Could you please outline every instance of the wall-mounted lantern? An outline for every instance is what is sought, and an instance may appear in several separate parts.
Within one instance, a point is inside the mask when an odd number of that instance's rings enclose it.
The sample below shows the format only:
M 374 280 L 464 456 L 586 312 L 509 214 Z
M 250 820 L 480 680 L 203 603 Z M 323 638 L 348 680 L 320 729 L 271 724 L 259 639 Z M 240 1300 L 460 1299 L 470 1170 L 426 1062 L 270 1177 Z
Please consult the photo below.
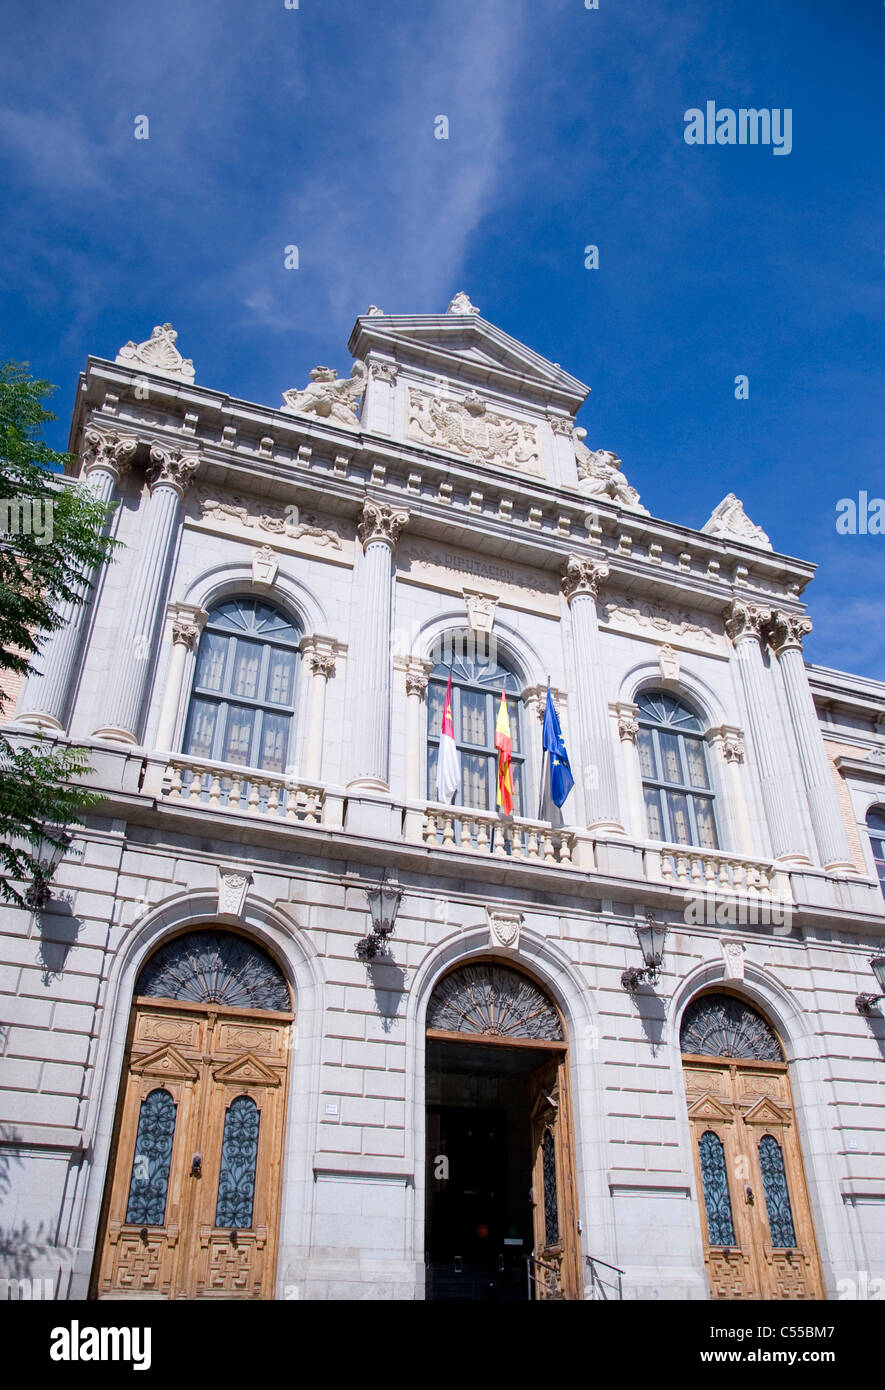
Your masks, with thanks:
M 360 940 L 356 947 L 356 955 L 360 960 L 368 962 L 389 954 L 389 938 L 393 934 L 395 921 L 402 894 L 401 888 L 394 882 L 388 881 L 386 871 L 379 887 L 366 890 L 367 899 L 372 928 L 370 934 Z
M 644 963 L 643 967 L 632 967 L 622 972 L 621 985 L 629 993 L 633 994 L 641 983 L 646 982 L 654 986 L 658 983 L 663 960 L 664 943 L 667 933 L 667 927 L 657 923 L 648 915 L 643 922 L 636 924 L 635 929 L 638 942 Z
M 877 955 L 870 960 L 870 964 L 880 989 L 880 994 L 861 993 L 856 997 L 855 1004 L 857 1011 L 863 1015 L 871 1014 L 874 1006 L 880 999 L 885 998 L 885 955 Z
M 36 847 L 35 857 L 40 866 L 26 890 L 24 896 L 29 907 L 36 911 L 44 910 L 51 899 L 50 883 L 72 841 L 72 836 L 65 831 L 56 830 L 51 838 L 45 832 L 41 837 Z

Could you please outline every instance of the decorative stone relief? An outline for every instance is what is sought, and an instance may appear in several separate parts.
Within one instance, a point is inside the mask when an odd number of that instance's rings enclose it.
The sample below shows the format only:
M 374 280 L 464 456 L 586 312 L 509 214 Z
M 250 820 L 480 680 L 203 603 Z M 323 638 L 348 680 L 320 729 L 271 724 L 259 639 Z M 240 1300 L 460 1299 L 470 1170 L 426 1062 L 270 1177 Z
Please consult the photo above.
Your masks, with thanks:
M 252 560 L 252 570 L 253 582 L 269 586 L 273 584 L 279 567 L 278 557 L 270 546 L 266 545 L 254 552 Z
M 570 555 L 562 579 L 562 591 L 569 603 L 577 596 L 586 594 L 596 598 L 603 583 L 608 579 L 610 571 L 607 564 L 590 558 Z
M 366 312 L 366 316 L 382 316 L 384 311 L 377 306 L 373 304 L 368 307 Z
M 734 644 L 743 637 L 753 637 L 761 642 L 764 638 L 766 630 L 771 620 L 771 612 L 769 608 L 754 604 L 735 601 L 730 606 L 727 612 L 725 627 L 728 634 Z
M 397 364 L 377 360 L 370 357 L 368 361 L 369 371 L 372 378 L 387 384 L 393 385 L 396 381 L 398 372 Z
M 679 656 L 675 649 L 668 644 L 663 644 L 658 651 L 659 667 L 662 681 L 678 682 L 680 678 L 680 661 Z
M 391 547 L 395 548 L 400 532 L 409 520 L 409 511 L 391 508 L 388 504 L 367 499 L 364 503 L 360 521 L 357 527 L 357 535 L 365 550 L 372 541 L 385 540 Z
M 250 509 L 252 504 L 248 498 L 205 488 L 196 493 L 203 520 L 224 524 L 238 522 L 243 526 L 298 539 L 308 537 L 319 545 L 341 550 L 341 541 L 337 534 L 316 524 L 316 518 L 308 516 L 302 519 L 296 505 L 286 506 L 264 503 L 266 510 L 260 514 Z
M 112 473 L 116 482 L 127 472 L 135 455 L 139 441 L 133 436 L 122 436 L 114 432 L 104 432 L 91 426 L 86 431 L 84 436 L 83 475 L 87 477 L 95 469 L 102 469 Z
M 754 524 L 745 513 L 741 500 L 730 492 L 716 507 L 708 520 L 701 529 L 703 533 L 720 537 L 736 540 L 771 551 L 773 547 L 769 538 L 762 528 Z
M 740 940 L 722 938 L 720 942 L 725 965 L 725 975 L 727 979 L 738 980 L 744 980 L 744 968 L 745 946 Z
M 480 311 L 478 307 L 472 304 L 466 292 L 460 291 L 453 298 L 450 303 L 446 312 L 450 314 L 463 315 L 474 314 L 478 315 Z
M 591 496 L 604 497 L 626 508 L 648 515 L 648 509 L 640 504 L 638 491 L 628 484 L 621 471 L 623 462 L 612 451 L 600 449 L 592 452 L 583 442 L 587 433 L 583 428 L 574 428 L 572 434 L 581 491 Z
M 115 360 L 117 364 L 144 370 L 193 385 L 195 373 L 192 360 L 183 358 L 176 346 L 177 334 L 170 322 L 153 328 L 150 338 L 140 344 L 131 340 L 120 349 Z
M 168 612 L 172 623 L 172 640 L 174 645 L 183 645 L 190 651 L 195 648 L 209 614 L 198 607 L 182 604 L 170 605 Z
M 510 466 L 525 472 L 539 474 L 543 472 L 537 431 L 533 425 L 492 412 L 483 399 L 473 391 L 461 400 L 447 399 L 413 389 L 409 393 L 407 438 L 415 441 L 461 454 L 474 462 Z
M 153 491 L 157 486 L 172 486 L 181 497 L 188 490 L 200 462 L 200 457 L 196 454 L 186 454 L 178 447 L 169 447 L 153 444 L 150 449 L 150 463 L 146 475 L 149 488 Z
M 464 589 L 463 595 L 468 617 L 468 623 L 471 630 L 478 633 L 489 634 L 492 630 L 498 598 L 494 596 L 474 590 Z
M 619 737 L 621 741 L 635 743 L 638 737 L 639 729 L 639 722 L 637 716 L 637 707 L 633 705 L 619 705 L 617 712 Z
M 790 614 L 780 611 L 773 611 L 767 630 L 768 643 L 777 656 L 789 648 L 802 649 L 803 638 L 812 632 L 813 625 L 810 619 L 801 615 Z
M 630 605 L 616 601 L 604 603 L 601 620 L 612 625 L 618 622 L 629 622 L 672 637 L 693 637 L 699 642 L 715 645 L 717 640 L 716 635 L 712 630 L 692 620 L 691 614 L 684 610 L 666 612 L 649 603 Z
M 743 763 L 745 755 L 745 748 L 743 740 L 739 734 L 723 732 L 722 739 L 722 754 L 725 761 L 729 763 Z
M 878 764 L 885 763 L 885 752 L 882 748 L 876 747 L 869 751 L 866 757 L 866 761 Z
M 299 414 L 328 420 L 355 430 L 360 427 L 357 416 L 359 400 L 364 391 L 368 372 L 365 362 L 358 359 L 354 363 L 349 378 L 339 381 L 337 370 L 318 365 L 310 373 L 310 385 L 301 389 L 293 388 L 283 393 L 282 413 Z
M 223 920 L 239 920 L 242 916 L 248 886 L 251 880 L 251 874 L 237 869 L 218 866 L 218 916 Z
M 524 918 L 522 913 L 509 911 L 488 907 L 487 912 L 490 936 L 490 945 L 494 947 L 518 950 L 520 934 Z

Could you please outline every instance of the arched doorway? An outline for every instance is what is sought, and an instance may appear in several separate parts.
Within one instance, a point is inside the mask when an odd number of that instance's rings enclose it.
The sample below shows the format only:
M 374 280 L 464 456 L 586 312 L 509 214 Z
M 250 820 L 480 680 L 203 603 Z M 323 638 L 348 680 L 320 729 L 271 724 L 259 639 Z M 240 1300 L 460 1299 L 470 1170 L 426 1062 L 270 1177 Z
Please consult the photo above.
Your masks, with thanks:
M 698 995 L 686 1008 L 681 1025 L 681 1046 L 698 1192 L 701 1199 L 704 1252 L 712 1299 L 821 1299 L 824 1295 L 786 1060 L 780 1040 L 768 1020 L 740 996 L 722 992 Z
M 136 984 L 94 1275 L 94 1294 L 100 1298 L 139 1297 L 253 1299 L 273 1297 L 289 1048 L 293 1013 L 289 988 L 278 966 L 260 946 L 235 932 L 207 929 L 185 933 L 165 942 L 143 965 Z
M 454 969 L 439 982 L 428 1005 L 426 1038 L 427 1166 L 425 1237 L 428 1299 L 460 1300 L 578 1299 L 582 1298 L 566 1034 L 558 1009 L 536 982 L 518 970 L 492 961 L 479 961 Z

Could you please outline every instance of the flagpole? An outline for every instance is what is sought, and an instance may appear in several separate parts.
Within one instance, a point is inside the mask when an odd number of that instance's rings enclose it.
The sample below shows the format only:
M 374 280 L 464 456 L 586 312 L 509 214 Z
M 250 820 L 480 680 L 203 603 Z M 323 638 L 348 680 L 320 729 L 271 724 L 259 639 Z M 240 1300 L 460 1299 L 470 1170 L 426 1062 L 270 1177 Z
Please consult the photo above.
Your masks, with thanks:
M 539 796 L 538 821 L 542 819 L 542 815 L 545 792 L 545 781 L 548 771 L 548 759 L 549 755 L 546 749 L 543 748 L 543 723 L 542 725 L 542 763 Z M 547 677 L 547 694 L 549 699 L 550 685 L 550 676 L 548 672 Z M 545 702 L 545 717 L 546 715 L 546 700 Z

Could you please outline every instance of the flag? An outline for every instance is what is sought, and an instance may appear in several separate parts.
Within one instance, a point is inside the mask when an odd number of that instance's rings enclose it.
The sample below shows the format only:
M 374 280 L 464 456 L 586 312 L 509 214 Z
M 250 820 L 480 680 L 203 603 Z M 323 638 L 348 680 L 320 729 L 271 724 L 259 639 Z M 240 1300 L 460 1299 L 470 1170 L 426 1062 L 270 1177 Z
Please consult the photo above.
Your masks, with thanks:
M 497 804 L 507 816 L 513 813 L 512 747 L 510 723 L 505 694 L 503 690 L 496 725 L 494 744 L 498 751 Z
M 439 802 L 450 803 L 461 782 L 461 769 L 460 758 L 455 741 L 452 708 L 452 677 L 450 671 L 447 687 L 442 718 L 436 775 L 436 797 Z
M 543 724 L 542 745 L 544 751 L 550 755 L 550 791 L 551 799 L 558 807 L 562 806 L 574 785 L 574 780 L 570 767 L 569 759 L 549 686 L 548 685 L 546 705 Z

